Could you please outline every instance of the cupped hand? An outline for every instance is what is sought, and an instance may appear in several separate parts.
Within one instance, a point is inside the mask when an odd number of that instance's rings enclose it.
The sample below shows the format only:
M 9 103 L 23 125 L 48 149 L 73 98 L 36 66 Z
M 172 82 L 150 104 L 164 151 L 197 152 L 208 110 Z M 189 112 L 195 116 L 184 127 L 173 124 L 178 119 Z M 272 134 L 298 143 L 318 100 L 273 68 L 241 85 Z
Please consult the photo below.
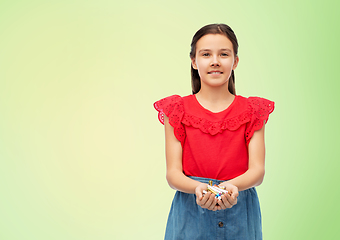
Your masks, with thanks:
M 237 187 L 232 184 L 228 183 L 229 182 L 225 182 L 221 184 L 220 185 L 220 186 L 224 186 L 228 192 L 228 193 L 221 196 L 221 200 L 217 200 L 219 201 L 217 202 L 221 209 L 231 208 L 232 207 L 237 204 L 237 198 L 239 194 L 238 189 Z
M 214 211 L 222 209 L 221 208 L 221 207 L 217 205 L 218 199 L 214 197 L 216 196 L 213 194 L 212 194 L 209 192 L 203 195 L 203 190 L 207 190 L 207 188 L 208 184 L 202 183 L 196 187 L 195 192 L 196 196 L 196 200 L 197 204 L 203 208 Z

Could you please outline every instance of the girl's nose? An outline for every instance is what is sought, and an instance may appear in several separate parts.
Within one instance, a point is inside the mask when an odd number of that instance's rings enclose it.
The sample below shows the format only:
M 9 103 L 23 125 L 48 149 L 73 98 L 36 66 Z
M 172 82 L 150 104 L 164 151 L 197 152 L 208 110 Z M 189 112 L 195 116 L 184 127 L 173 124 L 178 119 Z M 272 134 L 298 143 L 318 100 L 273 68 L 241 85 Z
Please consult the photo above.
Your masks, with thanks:
M 217 58 L 218 57 L 213 57 L 210 65 L 213 67 L 220 66 L 220 64 Z

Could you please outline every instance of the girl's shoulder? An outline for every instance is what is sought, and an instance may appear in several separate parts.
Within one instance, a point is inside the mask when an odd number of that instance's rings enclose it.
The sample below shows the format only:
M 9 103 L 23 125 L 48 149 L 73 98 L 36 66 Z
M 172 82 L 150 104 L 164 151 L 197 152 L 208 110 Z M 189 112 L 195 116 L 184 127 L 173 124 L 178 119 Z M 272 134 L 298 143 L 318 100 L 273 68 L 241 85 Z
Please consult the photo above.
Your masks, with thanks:
M 267 123 L 270 114 L 274 111 L 274 107 L 275 103 L 272 101 L 265 98 L 259 97 L 241 97 L 242 99 L 243 105 L 244 103 L 247 107 L 247 115 L 246 128 L 245 135 L 247 144 L 249 144 L 250 140 L 252 137 L 255 131 L 260 130 L 263 126 L 263 125 Z
M 238 95 L 239 98 L 241 103 L 245 106 L 247 106 L 249 112 L 253 115 L 259 118 L 266 117 L 271 113 L 273 112 L 275 103 L 272 101 L 265 98 L 253 96 L 249 97 L 245 97 Z
M 236 95 L 237 99 L 238 97 L 238 102 L 243 105 L 246 105 L 252 108 L 252 109 L 264 107 L 270 109 L 271 113 L 274 108 L 274 102 L 265 98 L 255 96 L 245 97 L 240 95 Z
M 183 108 L 183 97 L 182 97 L 178 95 L 172 95 L 161 99 L 157 101 L 153 104 L 154 107 L 157 111 L 165 113 L 167 116 L 167 113 L 172 112 L 175 107 L 178 108 Z
M 166 113 L 168 113 L 174 110 L 174 108 L 175 108 L 181 111 L 184 111 L 184 103 L 186 103 L 190 102 L 193 95 L 189 95 L 182 97 L 179 95 L 172 95 L 161 99 L 157 101 L 153 104 L 155 109 L 158 111 L 162 111 L 163 112 L 167 115 Z
M 275 103 L 272 101 L 265 98 L 253 96 L 249 97 L 245 97 L 238 95 L 238 103 L 235 107 L 240 110 L 237 111 L 245 112 L 248 119 L 248 121 L 253 122 L 251 121 L 267 122 L 269 116 L 274 110 Z
M 158 118 L 161 123 L 164 124 L 164 116 L 167 116 L 169 119 L 169 123 L 174 129 L 174 134 L 177 139 L 181 142 L 181 143 L 183 147 L 185 136 L 185 130 L 181 120 L 183 119 L 185 112 L 183 103 L 185 98 L 178 95 L 172 95 L 167 97 L 161 99 L 157 101 L 153 104 L 154 108 L 158 111 Z

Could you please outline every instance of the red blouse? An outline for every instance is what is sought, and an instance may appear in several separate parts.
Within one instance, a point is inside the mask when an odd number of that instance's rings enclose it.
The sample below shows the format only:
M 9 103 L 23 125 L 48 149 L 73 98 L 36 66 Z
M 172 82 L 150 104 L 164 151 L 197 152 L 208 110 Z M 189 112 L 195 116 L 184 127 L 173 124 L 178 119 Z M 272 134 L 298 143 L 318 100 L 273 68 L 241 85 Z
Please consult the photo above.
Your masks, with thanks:
M 164 124 L 164 114 L 169 117 L 169 123 L 174 129 L 174 135 L 181 143 L 183 151 L 182 157 L 183 171 L 185 175 L 216 179 L 221 180 L 228 180 L 236 177 L 247 171 L 248 167 L 248 144 L 255 131 L 261 129 L 263 124 L 267 122 L 269 115 L 274 109 L 274 102 L 268 100 L 263 98 L 255 97 L 246 98 L 238 95 L 235 96 L 234 100 L 228 108 L 218 113 L 214 113 L 202 107 L 194 95 L 182 97 L 175 95 L 160 100 L 154 103 L 155 109 L 159 112 L 158 117 L 161 123 Z

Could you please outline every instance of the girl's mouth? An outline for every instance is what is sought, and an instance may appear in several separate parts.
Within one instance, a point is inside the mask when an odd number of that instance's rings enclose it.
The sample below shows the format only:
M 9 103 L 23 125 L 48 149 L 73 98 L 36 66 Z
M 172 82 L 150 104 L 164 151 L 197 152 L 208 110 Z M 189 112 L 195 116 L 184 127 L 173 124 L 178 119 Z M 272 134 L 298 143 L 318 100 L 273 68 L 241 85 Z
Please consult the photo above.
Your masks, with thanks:
M 210 71 L 212 72 L 208 72 L 208 74 L 222 74 L 224 72 L 216 71 Z

